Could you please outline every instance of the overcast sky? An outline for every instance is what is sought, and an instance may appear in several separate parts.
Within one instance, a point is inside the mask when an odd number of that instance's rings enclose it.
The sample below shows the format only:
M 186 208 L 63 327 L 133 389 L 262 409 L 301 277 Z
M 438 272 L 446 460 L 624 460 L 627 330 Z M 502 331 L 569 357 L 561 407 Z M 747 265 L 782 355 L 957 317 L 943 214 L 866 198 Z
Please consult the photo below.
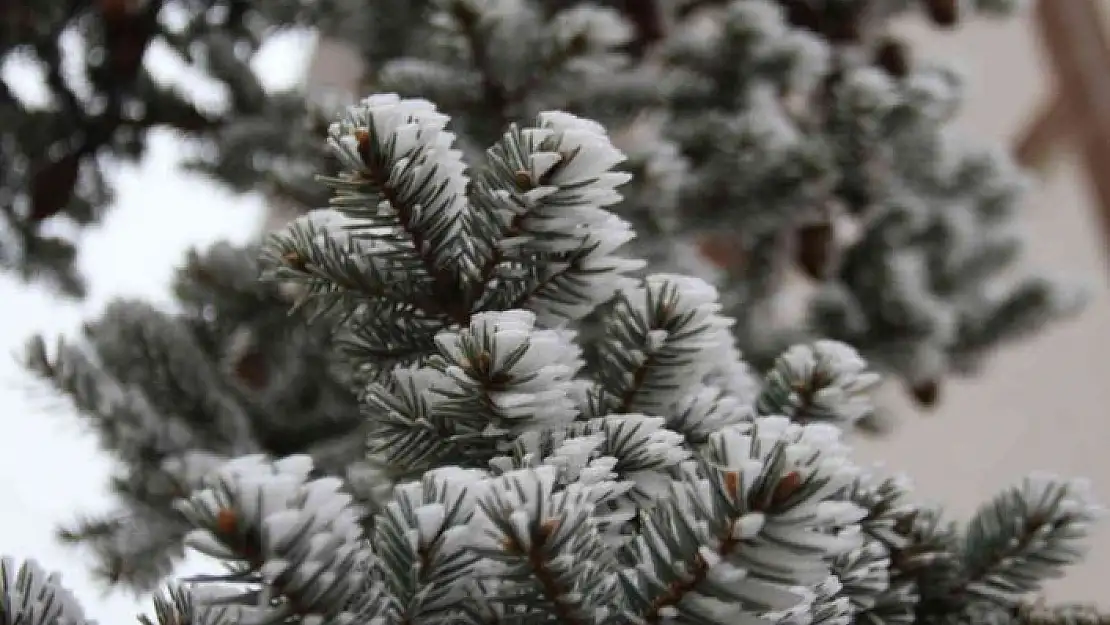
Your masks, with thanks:
M 120 295 L 139 296 L 168 306 L 170 276 L 188 248 L 220 240 L 247 241 L 255 236 L 265 209 L 261 197 L 234 195 L 198 177 L 184 174 L 176 166 L 185 146 L 168 132 L 152 135 L 148 157 L 141 165 L 117 167 L 114 174 L 117 202 L 102 225 L 89 230 L 82 239 L 80 265 L 90 280 L 90 298 L 81 304 L 60 301 L 41 288 L 25 285 L 0 272 L 0 317 L 0 510 L 0 554 L 39 560 L 46 569 L 60 571 L 67 586 L 77 594 L 90 617 L 105 625 L 134 623 L 137 612 L 148 610 L 149 601 L 116 593 L 106 596 L 89 580 L 87 554 L 57 545 L 53 532 L 60 522 L 72 520 L 76 513 L 100 511 L 112 507 L 105 488 L 111 466 L 65 401 L 44 393 L 16 364 L 14 354 L 31 334 L 41 332 L 49 336 L 74 332 L 83 319 L 97 315 L 107 300 Z M 281 89 L 302 79 L 313 39 L 305 33 L 291 33 L 272 40 L 255 61 L 268 87 Z M 147 66 L 160 79 L 183 86 L 203 105 L 218 106 L 224 94 L 163 47 L 148 51 Z M 5 79 L 26 102 L 44 98 L 34 66 L 18 61 L 0 67 Z

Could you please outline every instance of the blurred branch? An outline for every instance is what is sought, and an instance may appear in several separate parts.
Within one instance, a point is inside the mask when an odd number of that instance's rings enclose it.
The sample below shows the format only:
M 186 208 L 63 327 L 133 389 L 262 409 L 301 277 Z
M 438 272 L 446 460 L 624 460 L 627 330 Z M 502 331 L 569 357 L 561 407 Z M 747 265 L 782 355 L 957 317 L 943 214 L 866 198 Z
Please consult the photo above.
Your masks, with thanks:
M 94 154 L 114 140 L 120 130 L 126 127 L 142 129 L 168 125 L 186 132 L 196 133 L 214 128 L 220 122 L 204 115 L 191 106 L 185 108 L 161 106 L 149 107 L 147 113 L 138 119 L 127 119 L 123 114 L 125 99 L 145 77 L 142 62 L 149 45 L 162 30 L 157 19 L 165 0 L 152 0 L 137 10 L 124 1 L 100 0 L 93 10 L 104 34 L 105 63 L 89 76 L 105 95 L 107 104 L 103 112 L 89 116 L 61 75 L 61 59 L 56 40 L 36 42 L 35 49 L 47 67 L 47 82 L 52 92 L 58 96 L 69 114 L 76 120 L 76 140 L 71 142 L 70 149 L 59 157 L 37 165 L 31 184 L 31 213 L 28 226 L 33 227 L 63 210 L 73 196 L 79 173 L 81 160 Z M 60 23 L 63 27 L 69 23 L 68 19 Z

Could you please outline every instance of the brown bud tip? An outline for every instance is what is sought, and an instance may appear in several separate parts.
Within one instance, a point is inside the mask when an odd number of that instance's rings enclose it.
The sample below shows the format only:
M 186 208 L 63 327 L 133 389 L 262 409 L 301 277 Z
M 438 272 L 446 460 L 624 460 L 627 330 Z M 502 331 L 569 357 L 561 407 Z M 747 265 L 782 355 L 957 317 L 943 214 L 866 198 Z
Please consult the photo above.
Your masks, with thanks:
M 739 497 L 740 479 L 740 473 L 737 471 L 729 471 L 724 474 L 724 484 L 727 492 L 733 499 L 737 499 Z
M 522 170 L 514 172 L 514 179 L 517 186 L 526 189 L 530 189 L 533 185 L 532 178 L 529 172 Z
M 895 78 L 904 78 L 910 71 L 911 60 L 908 48 L 904 43 L 895 39 L 884 39 L 877 47 L 875 53 L 875 64 Z
M 939 400 L 939 391 L 940 393 L 939 381 L 935 380 L 929 380 L 915 384 L 911 389 L 911 394 L 919 406 L 926 408 L 931 408 L 935 406 Z
M 269 379 L 267 364 L 262 354 L 256 351 L 250 351 L 239 358 L 235 363 L 234 372 L 237 379 L 250 389 L 261 390 L 266 387 Z
M 925 7 L 930 18 L 936 25 L 947 28 L 954 26 L 958 23 L 960 15 L 959 4 L 959 0 L 925 0 Z
M 282 256 L 282 257 L 290 267 L 303 271 L 305 268 L 305 260 L 301 255 L 294 251 L 290 251 Z
M 796 471 L 791 471 L 784 476 L 778 483 L 775 488 L 772 498 L 772 504 L 781 504 L 792 496 L 798 489 L 801 485 L 801 475 Z
M 815 280 L 824 280 L 828 275 L 834 250 L 835 234 L 831 221 L 824 221 L 800 227 L 797 232 L 796 249 L 796 261 L 806 274 Z
M 518 541 L 511 537 L 507 537 L 501 541 L 501 547 L 507 554 L 518 555 L 522 553 L 521 547 Z
M 353 132 L 357 142 L 357 150 L 364 163 L 369 163 L 370 159 L 370 135 L 368 130 L 359 128 Z
M 232 510 L 224 508 L 219 510 L 216 517 L 216 528 L 219 533 L 226 535 L 235 533 L 238 527 L 238 519 L 236 513 Z
M 554 518 L 543 521 L 539 528 L 541 537 L 546 541 L 558 530 L 560 523 L 558 519 L 552 519 Z

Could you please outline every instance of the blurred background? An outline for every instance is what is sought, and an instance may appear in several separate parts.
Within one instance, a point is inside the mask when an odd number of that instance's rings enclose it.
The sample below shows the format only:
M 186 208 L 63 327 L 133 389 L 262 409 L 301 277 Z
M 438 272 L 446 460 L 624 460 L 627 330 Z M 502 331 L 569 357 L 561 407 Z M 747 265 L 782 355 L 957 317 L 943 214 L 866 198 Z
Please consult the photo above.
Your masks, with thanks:
M 1106 92 L 1110 85 L 1110 66 L 1107 57 L 1091 54 L 1105 44 L 1084 40 L 1079 32 L 1046 33 L 1045 23 L 1036 20 L 1051 5 L 1081 5 L 1085 1 L 1046 1 L 1010 24 L 975 23 L 952 35 L 906 24 L 905 33 L 932 54 L 955 62 L 968 73 L 969 101 L 960 123 L 976 133 L 1009 141 L 1038 177 L 1024 209 L 1031 261 L 1084 281 L 1090 290 L 1090 305 L 1076 319 L 1064 322 L 1027 341 L 1004 347 L 979 378 L 952 381 L 934 413 L 901 419 L 890 437 L 875 441 L 859 440 L 856 447 L 872 458 L 911 475 L 922 494 L 944 503 L 955 514 L 964 515 L 1019 474 L 1037 470 L 1090 478 L 1101 501 L 1110 501 L 1110 456 L 1104 448 L 1110 437 L 1110 367 L 1106 364 L 1110 346 L 1110 240 L 1106 236 L 1110 207 L 1094 183 L 1107 177 L 1109 162 L 1095 154 L 1081 139 L 1094 136 L 1106 146 L 1106 134 L 1100 135 L 1095 122 L 1075 113 L 1069 128 L 1048 118 L 1046 103 L 1054 101 L 1065 87 L 1065 68 L 1057 64 L 1055 55 L 1074 54 L 1090 63 L 1080 73 L 1100 80 L 1072 88 Z M 1054 599 L 1110 601 L 1106 580 L 1110 572 L 1110 526 L 1101 528 L 1087 562 L 1051 588 Z M 890 393 L 887 399 L 909 415 L 913 410 L 902 394 Z M 1100 16 L 1105 20 L 1110 4 L 1097 0 Z
M 924 54 L 952 62 L 968 75 L 969 101 L 959 122 L 980 136 L 1008 141 L 1036 175 L 1037 185 L 1026 202 L 1031 261 L 1087 283 L 1092 301 L 1078 318 L 1057 325 L 1027 341 L 1003 349 L 979 377 L 949 382 L 939 407 L 924 414 L 894 388 L 884 398 L 901 417 L 890 436 L 878 440 L 861 437 L 853 442 L 866 458 L 910 475 L 924 497 L 944 502 L 960 518 L 1019 474 L 1034 470 L 1090 477 L 1101 500 L 1110 502 L 1110 423 L 1105 414 L 1110 402 L 1110 281 L 1106 223 L 1110 204 L 1099 192 L 1100 171 L 1110 171 L 1110 160 L 1098 161 L 1100 148 L 1110 155 L 1110 136 L 1097 118 L 1097 101 L 1110 102 L 1110 66 L 1098 34 L 1110 21 L 1054 39 L 1042 6 L 1010 21 L 971 23 L 949 34 L 910 23 L 898 27 Z M 112 169 L 119 196 L 109 218 L 83 235 L 79 264 L 89 281 L 89 298 L 79 304 L 57 300 L 49 291 L 0 273 L 0 346 L 13 355 L 29 334 L 71 332 L 115 295 L 139 295 L 169 307 L 168 279 L 187 248 L 222 239 L 245 242 L 286 217 L 261 194 L 233 195 L 176 167 L 188 146 L 168 133 L 156 135 L 143 162 Z M 126 622 L 147 605 L 132 597 L 102 594 L 90 581 L 78 552 L 56 545 L 53 530 L 74 511 L 107 508 L 105 485 L 110 466 L 77 420 L 59 412 L 56 399 L 29 391 L 29 382 L 13 357 L 0 363 L 0 553 L 36 558 L 61 571 L 92 616 L 105 624 Z M 279 85 L 308 80 L 309 88 L 345 88 L 358 73 L 357 62 L 343 48 L 319 42 L 308 32 L 292 31 L 270 40 L 255 61 L 267 68 L 258 74 Z M 1105 581 L 1110 574 L 1110 524 L 1099 531 L 1088 561 L 1051 589 L 1051 598 L 1063 600 L 1105 599 Z M 144 60 L 153 73 L 184 86 L 198 98 L 217 97 L 201 76 L 192 76 L 170 55 L 151 48 Z M 34 76 L 13 61 L 1 68 L 6 82 L 34 92 Z M 1088 0 L 1051 0 L 1042 4 L 1081 5 Z

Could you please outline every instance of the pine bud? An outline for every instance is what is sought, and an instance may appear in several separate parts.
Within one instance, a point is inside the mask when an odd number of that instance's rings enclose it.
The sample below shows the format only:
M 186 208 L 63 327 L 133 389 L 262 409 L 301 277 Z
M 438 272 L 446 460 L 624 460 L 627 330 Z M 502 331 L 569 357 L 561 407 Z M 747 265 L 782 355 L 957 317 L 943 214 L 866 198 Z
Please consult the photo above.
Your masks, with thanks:
M 922 382 L 916 384 L 911 387 L 911 394 L 919 406 L 926 408 L 933 408 L 939 400 L 940 387 L 938 380 L 933 379 Z
M 237 530 L 238 526 L 238 517 L 234 510 L 223 508 L 218 511 L 216 518 L 216 528 L 219 533 L 226 536 L 234 534 Z
M 263 355 L 257 351 L 251 350 L 239 357 L 234 364 L 234 373 L 236 378 L 246 386 L 254 390 L 261 390 L 267 387 L 269 377 L 267 363 Z
M 740 473 L 737 471 L 729 471 L 724 474 L 724 484 L 727 492 L 734 500 L 738 499 L 740 491 Z
M 482 351 L 477 356 L 475 364 L 475 369 L 482 374 L 488 374 L 492 367 L 492 359 L 490 354 L 486 351 Z
M 874 58 L 875 64 L 895 78 L 903 78 L 907 76 L 910 70 L 911 60 L 908 48 L 903 42 L 892 38 L 887 38 L 880 42 L 876 49 Z
M 927 12 L 930 18 L 936 25 L 947 28 L 955 26 L 960 19 L 959 0 L 925 0 L 925 4 Z
M 823 220 L 819 222 L 801 226 L 796 232 L 795 251 L 796 261 L 808 276 L 816 280 L 822 280 L 828 277 L 834 252 L 835 240 L 835 232 L 831 220 Z
M 794 494 L 795 494 L 802 484 L 801 475 L 796 471 L 791 471 L 784 476 L 778 483 L 775 488 L 771 501 L 771 505 L 780 505 L 786 501 Z
M 560 525 L 559 519 L 553 518 L 549 518 L 541 523 L 539 527 L 539 535 L 542 541 L 545 542 L 549 540 L 555 533 L 558 529 Z
M 514 180 L 518 187 L 525 190 L 528 190 L 534 187 L 530 173 L 523 170 L 521 170 L 514 173 Z
M 510 535 L 505 537 L 500 543 L 502 549 L 506 554 L 515 555 L 522 555 L 524 551 L 519 541 L 514 537 Z
M 357 151 L 363 162 L 364 163 L 369 165 L 372 160 L 370 150 L 370 137 L 368 129 L 359 129 L 355 131 L 354 135 L 357 142 Z

